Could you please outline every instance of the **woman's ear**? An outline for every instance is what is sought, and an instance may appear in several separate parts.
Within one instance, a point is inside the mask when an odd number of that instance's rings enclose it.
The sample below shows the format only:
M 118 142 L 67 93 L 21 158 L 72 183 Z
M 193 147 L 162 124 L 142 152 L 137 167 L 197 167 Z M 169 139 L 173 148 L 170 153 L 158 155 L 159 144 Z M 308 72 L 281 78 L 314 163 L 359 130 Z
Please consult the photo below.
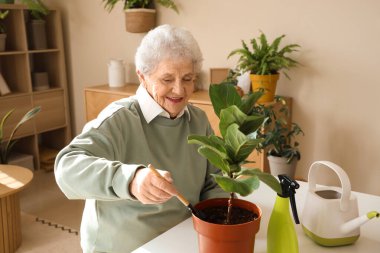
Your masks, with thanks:
M 144 84 L 145 82 L 145 78 L 143 74 L 138 70 L 136 70 L 137 75 L 139 79 L 139 82 L 143 84 L 145 88 L 145 84 Z

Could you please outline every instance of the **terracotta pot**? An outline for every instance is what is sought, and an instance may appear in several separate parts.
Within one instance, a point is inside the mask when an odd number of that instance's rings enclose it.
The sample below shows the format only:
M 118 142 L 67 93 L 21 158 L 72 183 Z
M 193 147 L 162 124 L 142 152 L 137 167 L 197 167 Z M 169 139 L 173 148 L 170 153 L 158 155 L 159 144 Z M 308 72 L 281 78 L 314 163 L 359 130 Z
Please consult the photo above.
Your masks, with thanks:
M 251 74 L 250 76 L 252 85 L 252 89 L 253 91 L 257 91 L 261 89 L 264 89 L 264 94 L 258 101 L 258 103 L 263 103 L 272 102 L 274 99 L 277 83 L 277 82 L 279 78 L 279 74 L 271 75 L 259 75 Z
M 125 10 L 125 19 L 126 29 L 128 32 L 135 33 L 142 33 L 147 32 L 152 29 L 156 26 L 156 10 L 154 9 L 146 9 L 143 8 L 139 9 L 129 9 Z
M 195 230 L 198 232 L 198 237 L 199 253 L 250 253 L 254 252 L 255 235 L 259 230 L 262 212 L 260 208 L 251 202 L 239 199 L 233 199 L 233 205 L 249 210 L 257 214 L 258 218 L 256 220 L 242 224 L 232 225 L 215 224 L 204 221 L 193 215 L 192 217 Z M 211 206 L 227 206 L 228 200 L 227 198 L 219 198 L 217 199 L 211 199 L 200 202 L 195 207 L 201 210 Z
M 296 167 L 297 163 L 297 159 L 295 158 L 289 163 L 287 163 L 287 158 L 281 157 L 272 156 L 268 156 L 269 165 L 271 174 L 276 177 L 281 174 L 285 174 L 286 175 L 292 179 L 294 179 L 295 175 Z

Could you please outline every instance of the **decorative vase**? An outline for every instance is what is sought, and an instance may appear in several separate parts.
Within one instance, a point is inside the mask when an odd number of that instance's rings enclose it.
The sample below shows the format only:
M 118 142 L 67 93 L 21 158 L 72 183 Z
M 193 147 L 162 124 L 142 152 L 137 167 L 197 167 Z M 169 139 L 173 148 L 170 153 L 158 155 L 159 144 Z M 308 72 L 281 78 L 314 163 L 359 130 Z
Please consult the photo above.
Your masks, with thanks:
M 258 75 L 252 74 L 250 75 L 252 86 L 252 90 L 255 91 L 262 89 L 264 90 L 264 94 L 258 101 L 258 103 L 263 103 L 272 102 L 274 99 L 277 83 L 277 82 L 279 78 L 279 74 L 271 75 Z
M 156 26 L 156 10 L 154 9 L 148 9 L 142 8 L 140 9 L 129 9 L 125 10 L 125 19 L 126 29 L 128 32 L 135 33 L 142 33 L 147 32 Z
M 31 48 L 36 50 L 47 49 L 46 29 L 46 24 L 45 20 L 30 20 L 30 38 Z
M 108 64 L 108 85 L 111 87 L 123 87 L 125 84 L 125 66 L 123 60 L 117 59 L 111 59 L 109 63 Z
M 288 176 L 289 178 L 294 179 L 296 170 L 296 166 L 298 161 L 296 158 L 293 158 L 291 162 L 287 164 L 287 158 L 281 157 L 272 156 L 268 156 L 269 165 L 271 174 L 276 177 L 279 175 L 284 174 Z
M 215 224 L 204 221 L 193 215 L 192 217 L 195 230 L 198 232 L 198 239 L 199 253 L 250 253 L 254 252 L 255 236 L 259 230 L 262 212 L 260 208 L 251 202 L 239 199 L 233 199 L 233 206 L 239 207 L 251 211 L 256 214 L 257 214 L 258 218 L 252 221 L 240 224 L 233 225 Z M 197 204 L 195 208 L 202 210 L 208 207 L 217 206 L 228 206 L 228 198 L 218 198 L 216 199 L 211 199 L 203 201 Z

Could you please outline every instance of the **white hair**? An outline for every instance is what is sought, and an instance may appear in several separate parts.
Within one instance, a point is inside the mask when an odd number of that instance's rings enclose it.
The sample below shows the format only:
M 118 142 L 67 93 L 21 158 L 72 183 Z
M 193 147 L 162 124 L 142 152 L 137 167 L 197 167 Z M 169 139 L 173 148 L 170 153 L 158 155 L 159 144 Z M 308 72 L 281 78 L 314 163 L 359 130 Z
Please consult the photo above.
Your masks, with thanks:
M 166 59 L 181 58 L 191 59 L 193 63 L 195 73 L 200 73 L 203 59 L 201 51 L 197 42 L 189 31 L 182 28 L 175 27 L 170 25 L 161 25 L 150 31 L 146 35 L 142 40 L 140 45 L 137 49 L 135 60 L 136 70 L 140 71 L 142 74 L 147 75 L 151 74 L 162 60 Z

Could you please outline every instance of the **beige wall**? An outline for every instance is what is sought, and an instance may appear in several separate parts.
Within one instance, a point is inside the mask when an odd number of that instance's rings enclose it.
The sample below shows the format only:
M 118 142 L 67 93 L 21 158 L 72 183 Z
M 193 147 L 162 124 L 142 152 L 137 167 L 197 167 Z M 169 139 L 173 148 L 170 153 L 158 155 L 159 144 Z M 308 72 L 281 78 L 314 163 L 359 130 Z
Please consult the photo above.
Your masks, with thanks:
M 233 0 L 176 0 L 180 9 L 180 15 L 166 9 L 159 8 L 159 23 L 169 23 L 188 28 L 198 40 L 205 57 L 202 80 L 204 88 L 208 87 L 208 72 L 210 67 L 233 67 L 236 59 L 225 59 L 229 52 L 241 45 L 241 39 L 247 40 L 258 35 L 260 30 L 264 31 L 270 39 L 286 33 L 285 43 L 299 43 L 303 49 L 295 56 L 304 66 L 290 71 L 291 81 L 281 77 L 277 93 L 294 98 L 293 120 L 300 124 L 306 134 L 301 140 L 302 159 L 298 166 L 298 176 L 307 177 L 308 168 L 314 160 L 329 160 L 342 166 L 349 174 L 354 190 L 380 194 L 380 118 L 375 108 L 380 108 L 377 98 L 380 90 L 377 71 L 380 65 L 380 2 L 376 0 L 324 0 L 316 1 L 294 0 Z M 110 58 L 123 58 L 132 66 L 135 50 L 143 35 L 127 33 L 124 29 L 124 18 L 120 4 L 112 13 L 107 13 L 103 8 L 101 0 L 44 0 L 51 7 L 61 9 L 63 13 L 71 95 L 72 112 L 75 125 L 74 131 L 78 133 L 85 123 L 83 87 L 107 83 L 107 63 Z M 133 67 L 129 69 L 128 81 L 137 82 Z

